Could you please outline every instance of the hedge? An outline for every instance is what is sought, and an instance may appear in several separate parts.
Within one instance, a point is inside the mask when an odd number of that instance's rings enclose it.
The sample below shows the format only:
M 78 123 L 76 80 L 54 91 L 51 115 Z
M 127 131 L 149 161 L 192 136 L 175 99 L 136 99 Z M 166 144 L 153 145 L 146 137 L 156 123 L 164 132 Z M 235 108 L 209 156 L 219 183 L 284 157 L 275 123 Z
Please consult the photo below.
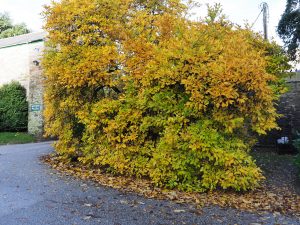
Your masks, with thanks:
M 0 131 L 26 131 L 28 123 L 28 103 L 26 99 L 26 90 L 20 83 L 16 82 L 11 82 L 0 87 Z

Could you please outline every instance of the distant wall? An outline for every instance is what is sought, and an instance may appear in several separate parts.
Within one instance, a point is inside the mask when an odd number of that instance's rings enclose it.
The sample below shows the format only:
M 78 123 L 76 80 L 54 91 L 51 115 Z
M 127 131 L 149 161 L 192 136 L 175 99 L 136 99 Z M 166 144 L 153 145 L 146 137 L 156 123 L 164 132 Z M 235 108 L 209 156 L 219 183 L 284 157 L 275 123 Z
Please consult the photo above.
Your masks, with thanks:
M 300 132 L 300 73 L 297 73 L 296 75 L 287 80 L 290 90 L 281 98 L 278 110 L 283 116 L 279 121 L 279 124 L 282 128 L 282 132 L 287 133 L 292 137 L 296 134 L 297 131 Z
M 281 130 L 274 130 L 270 132 L 267 136 L 260 138 L 260 145 L 276 145 L 278 139 L 282 137 L 287 137 L 291 140 L 295 139 L 297 131 L 300 132 L 300 73 L 297 74 L 287 79 L 287 83 L 289 87 L 289 91 L 282 96 L 277 107 L 279 113 L 282 114 L 282 117 L 278 119 L 278 124 Z

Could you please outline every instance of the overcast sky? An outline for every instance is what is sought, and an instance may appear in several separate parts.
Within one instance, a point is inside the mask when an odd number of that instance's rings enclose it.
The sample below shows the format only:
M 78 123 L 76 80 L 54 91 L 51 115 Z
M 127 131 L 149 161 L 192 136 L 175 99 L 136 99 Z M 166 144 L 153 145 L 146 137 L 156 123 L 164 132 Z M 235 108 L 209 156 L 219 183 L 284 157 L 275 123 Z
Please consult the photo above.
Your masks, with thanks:
M 8 12 L 15 23 L 25 22 L 32 31 L 38 31 L 42 29 L 43 24 L 43 20 L 40 14 L 43 9 L 43 5 L 48 4 L 52 1 L 50 0 L 0 0 L 0 12 Z M 206 13 L 206 8 L 205 4 L 209 2 L 211 5 L 214 2 L 218 2 L 222 4 L 225 13 L 232 22 L 242 25 L 247 21 L 251 24 L 255 21 L 260 11 L 260 5 L 264 0 L 219 0 L 212 1 L 206 0 L 195 0 L 203 5 L 202 7 L 196 11 L 198 16 L 202 16 Z M 277 42 L 281 43 L 280 39 L 276 36 L 276 27 L 278 23 L 279 19 L 285 8 L 286 0 L 265 0 L 266 1 L 269 5 L 270 12 L 269 23 L 269 36 L 274 37 Z M 257 31 L 261 32 L 263 31 L 262 20 L 262 14 L 253 28 Z
M 37 31 L 42 29 L 43 21 L 40 14 L 43 9 L 43 4 L 49 4 L 52 0 L 0 0 L 0 13 L 5 11 L 9 13 L 13 19 L 15 23 L 25 22 L 33 31 Z M 195 0 L 203 5 L 197 12 L 199 16 L 204 14 L 206 10 L 205 3 L 210 2 L 208 3 L 213 4 L 213 2 L 217 2 L 221 3 L 224 9 L 224 13 L 228 16 L 230 20 L 241 25 L 246 21 L 253 23 L 257 17 L 260 11 L 260 5 L 264 0 L 218 0 L 214 1 L 204 0 Z M 269 5 L 270 11 L 270 15 L 269 30 L 270 36 L 276 37 L 275 30 L 281 15 L 285 7 L 286 0 L 266 0 Z M 254 29 L 258 31 L 263 31 L 262 22 L 262 15 L 259 19 L 255 24 Z
M 276 33 L 276 27 L 281 16 L 285 8 L 286 0 L 194 0 L 200 3 L 203 6 L 196 10 L 197 17 L 201 17 L 205 16 L 206 10 L 206 3 L 213 4 L 216 2 L 219 3 L 223 6 L 223 13 L 233 22 L 240 25 L 244 25 L 246 21 L 251 24 L 255 21 L 261 10 L 260 6 L 262 2 L 268 3 L 269 7 L 269 28 L 268 30 L 269 34 L 269 38 L 273 38 L 282 46 L 282 42 Z M 0 12 L 8 12 L 15 23 L 25 22 L 29 28 L 33 31 L 38 31 L 42 30 L 43 24 L 43 20 L 41 15 L 40 15 L 43 10 L 43 5 L 50 4 L 51 0 L 0 0 Z M 263 32 L 263 28 L 262 15 L 261 15 L 255 24 L 253 29 L 258 32 Z M 298 64 L 296 68 L 300 69 L 300 64 Z
M 8 12 L 15 23 L 18 23 L 25 22 L 31 30 L 36 31 L 42 30 L 42 26 L 43 22 L 40 14 L 43 9 L 42 5 L 47 4 L 48 4 L 52 1 L 48 0 L 0 0 L 0 12 Z
M 15 23 L 25 22 L 31 30 L 38 31 L 42 29 L 43 21 L 40 14 L 43 9 L 42 5 L 49 4 L 52 0 L 0 0 L 0 13 L 5 11 L 9 13 Z M 218 2 L 222 4 L 225 13 L 231 21 L 236 23 L 242 25 L 247 21 L 251 24 L 255 21 L 260 11 L 260 5 L 264 0 L 216 0 L 215 2 Z M 269 30 L 270 36 L 273 36 L 280 44 L 280 40 L 277 36 L 275 30 L 281 15 L 284 11 L 286 0 L 265 0 L 269 4 L 270 14 L 269 26 Z M 197 10 L 197 14 L 200 16 L 206 13 L 206 9 L 205 5 L 208 1 L 212 5 L 214 1 L 204 0 L 195 0 L 203 5 L 200 9 Z M 262 15 L 259 19 L 255 24 L 254 29 L 262 32 L 263 28 L 262 23 Z
M 260 6 L 262 2 L 268 3 L 269 7 L 269 36 L 275 38 L 277 42 L 281 43 L 280 39 L 277 36 L 276 31 L 276 27 L 285 8 L 286 0 L 215 0 L 211 1 L 207 0 L 196 0 L 205 6 L 208 1 L 211 5 L 214 2 L 222 3 L 224 15 L 225 13 L 231 21 L 240 25 L 245 24 L 246 20 L 250 24 L 254 23 L 261 10 Z M 257 30 L 255 31 L 263 32 L 263 19 L 261 14 L 259 18 L 252 29 Z M 205 14 L 206 7 L 202 7 L 202 9 L 198 10 L 199 15 Z

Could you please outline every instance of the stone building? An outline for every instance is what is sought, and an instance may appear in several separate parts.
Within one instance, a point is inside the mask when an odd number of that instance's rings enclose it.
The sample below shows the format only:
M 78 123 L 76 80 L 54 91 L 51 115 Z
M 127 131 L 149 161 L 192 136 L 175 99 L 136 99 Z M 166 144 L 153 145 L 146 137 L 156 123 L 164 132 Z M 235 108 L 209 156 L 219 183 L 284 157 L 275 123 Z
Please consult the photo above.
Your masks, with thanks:
M 43 96 L 42 73 L 40 65 L 40 57 L 42 53 L 44 44 L 45 32 L 40 32 L 38 33 L 32 33 L 9 38 L 3 39 L 0 40 L 0 85 L 8 83 L 14 80 L 19 82 L 27 89 L 27 97 L 29 105 L 29 117 L 28 132 L 33 135 L 40 136 L 43 134 L 43 118 L 42 114 L 43 106 Z

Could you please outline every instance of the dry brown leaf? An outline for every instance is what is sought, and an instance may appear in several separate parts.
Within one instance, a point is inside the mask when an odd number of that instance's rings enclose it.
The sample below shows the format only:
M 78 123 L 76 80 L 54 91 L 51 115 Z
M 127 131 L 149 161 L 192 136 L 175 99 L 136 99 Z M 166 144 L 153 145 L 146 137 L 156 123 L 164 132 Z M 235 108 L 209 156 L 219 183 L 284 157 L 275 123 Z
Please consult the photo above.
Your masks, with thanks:
M 242 194 L 240 193 L 229 191 L 217 191 L 205 193 L 187 193 L 174 190 L 170 190 L 154 187 L 150 181 L 145 179 L 138 179 L 129 177 L 115 176 L 103 172 L 99 170 L 95 170 L 91 171 L 84 167 L 74 164 L 64 164 L 54 157 L 48 156 L 41 159 L 46 163 L 50 165 L 55 169 L 61 172 L 75 176 L 85 180 L 87 179 L 92 180 L 102 185 L 118 189 L 127 192 L 134 192 L 148 198 L 167 199 L 180 203 L 188 203 L 193 205 L 197 208 L 210 205 L 218 205 L 222 207 L 230 207 L 251 212 L 259 212 L 266 211 L 271 212 L 275 215 L 285 214 L 300 217 L 300 196 L 292 191 L 287 187 L 277 187 L 265 185 L 254 191 Z M 86 188 L 87 184 L 83 184 L 81 188 Z M 121 204 L 128 204 L 128 202 L 124 200 Z M 181 210 L 177 210 L 176 212 L 181 212 Z

